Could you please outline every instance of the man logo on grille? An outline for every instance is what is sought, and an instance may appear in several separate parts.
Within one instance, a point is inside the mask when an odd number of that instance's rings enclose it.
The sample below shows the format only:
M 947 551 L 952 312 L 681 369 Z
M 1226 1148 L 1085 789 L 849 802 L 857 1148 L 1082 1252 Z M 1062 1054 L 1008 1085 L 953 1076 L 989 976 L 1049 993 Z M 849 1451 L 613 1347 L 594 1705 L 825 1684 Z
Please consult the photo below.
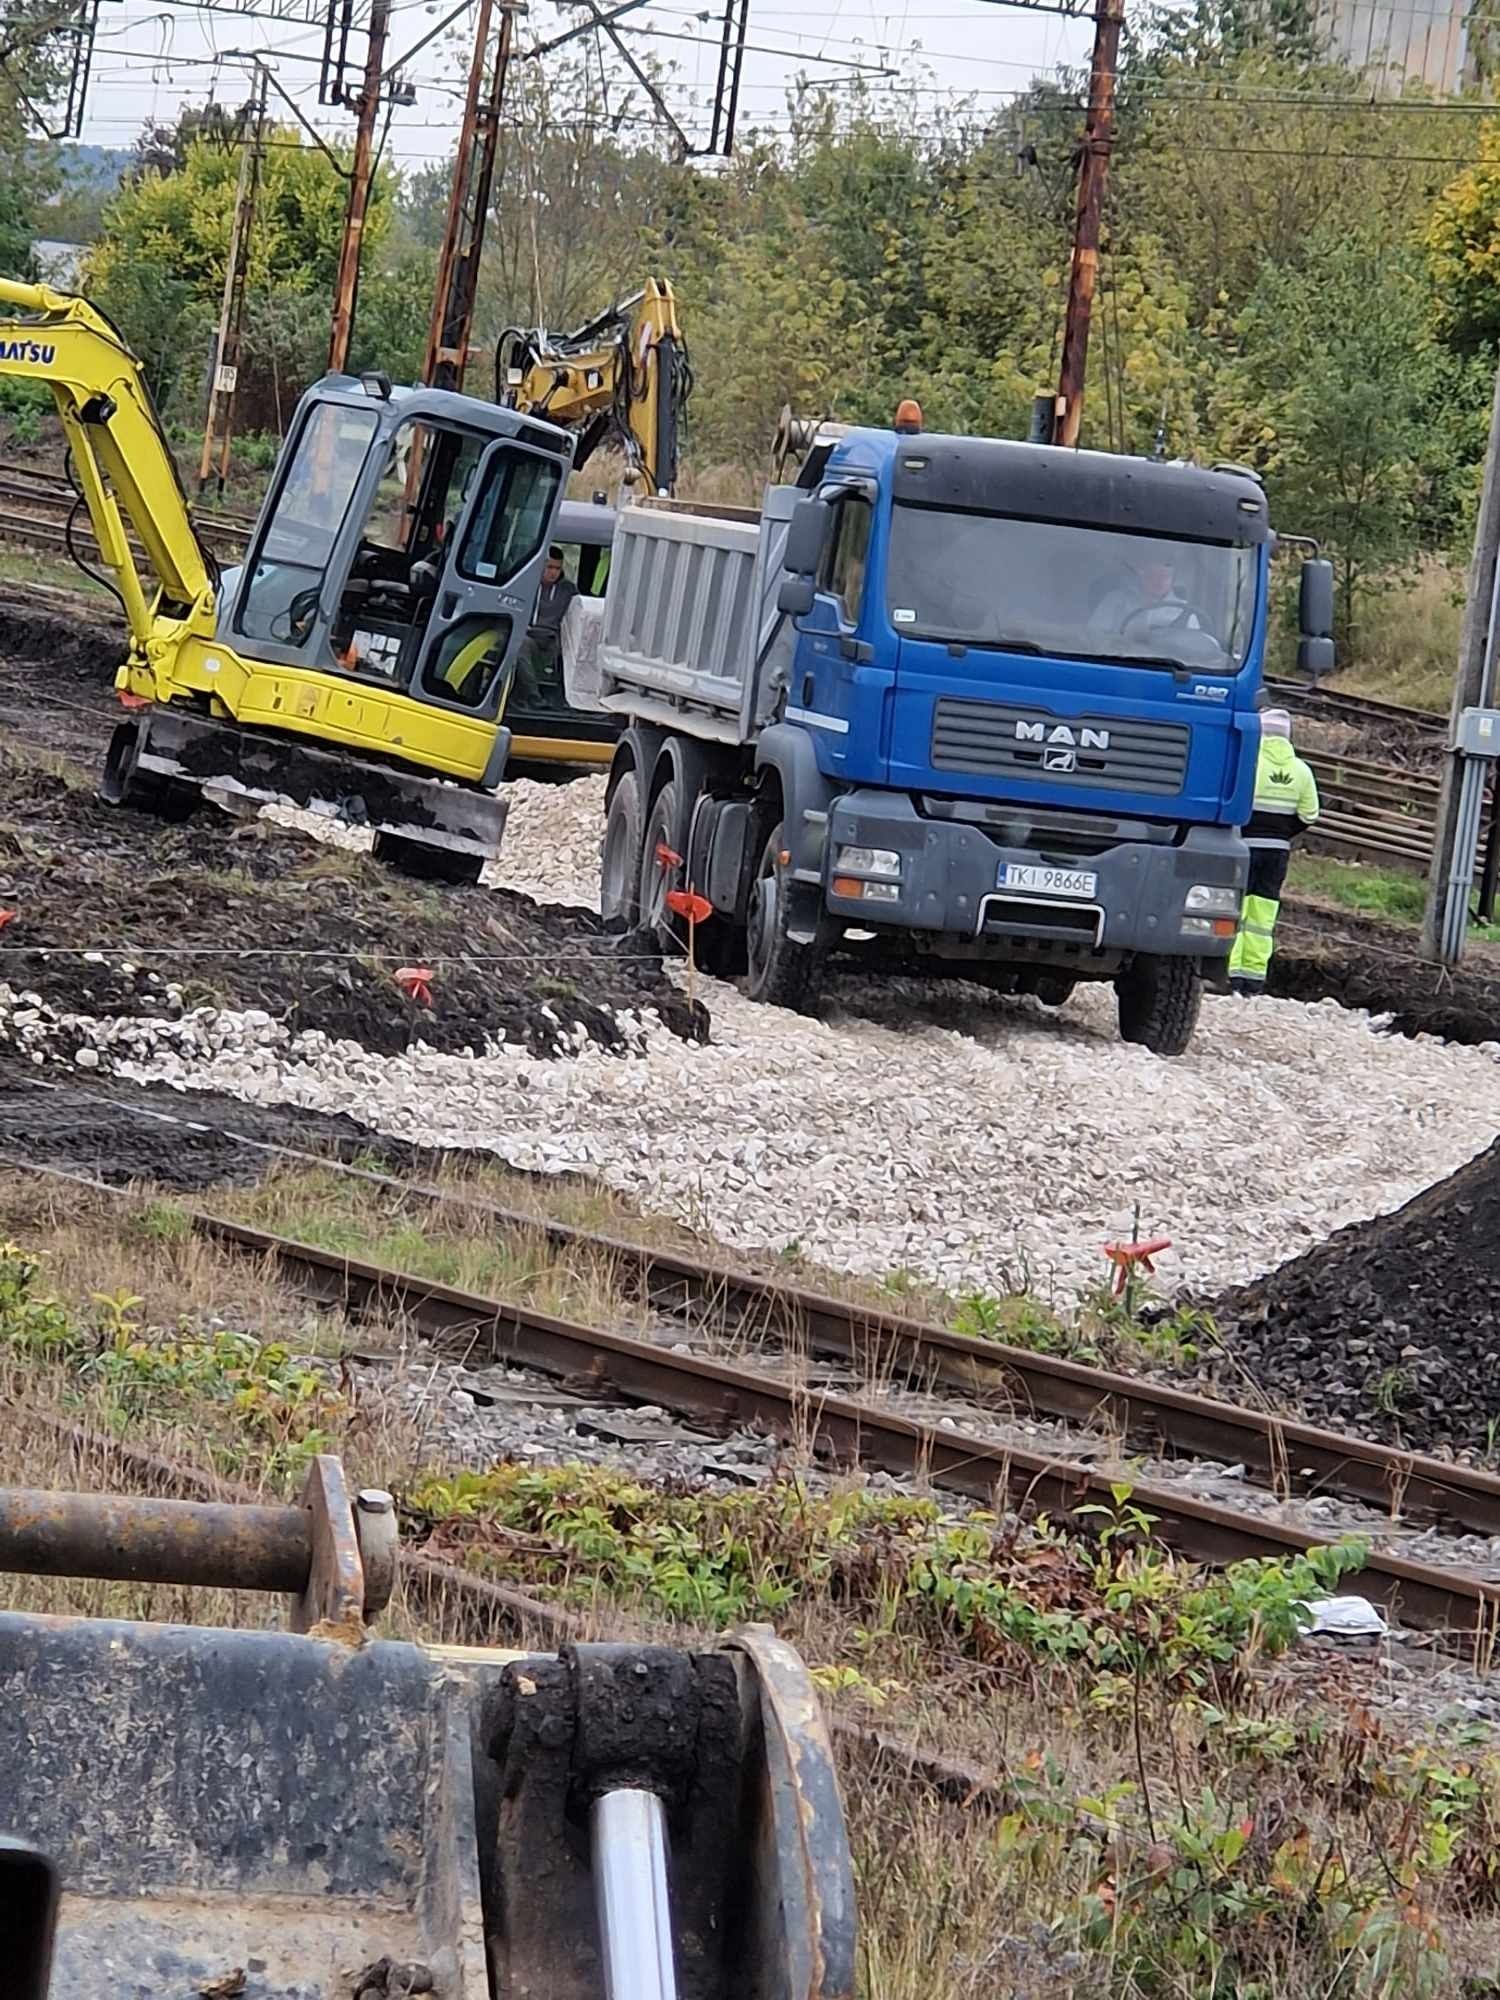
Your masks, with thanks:
M 1108 750 L 1111 735 L 1107 729 L 1096 725 L 1080 724 L 1077 729 L 1060 722 L 1049 724 L 1041 720 L 1023 719 L 1016 720 L 1014 733 L 1017 741 L 1051 745 L 1079 746 L 1086 750 Z
M 1047 771 L 1066 773 L 1076 771 L 1077 755 L 1073 748 L 1059 747 L 1045 749 L 1042 768 Z

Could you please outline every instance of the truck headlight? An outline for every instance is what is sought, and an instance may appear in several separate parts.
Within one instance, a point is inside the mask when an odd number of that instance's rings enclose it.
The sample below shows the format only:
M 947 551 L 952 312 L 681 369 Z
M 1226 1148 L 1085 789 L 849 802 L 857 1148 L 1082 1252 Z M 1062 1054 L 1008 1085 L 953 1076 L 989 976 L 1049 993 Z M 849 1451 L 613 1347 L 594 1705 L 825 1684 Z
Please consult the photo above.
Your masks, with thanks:
M 1240 893 L 1238 888 L 1203 884 L 1199 884 L 1188 888 L 1184 909 L 1189 913 L 1214 914 L 1236 916 L 1240 907 Z
M 897 851 L 869 847 L 844 845 L 838 849 L 835 866 L 837 872 L 863 875 L 899 878 L 901 874 L 901 857 Z

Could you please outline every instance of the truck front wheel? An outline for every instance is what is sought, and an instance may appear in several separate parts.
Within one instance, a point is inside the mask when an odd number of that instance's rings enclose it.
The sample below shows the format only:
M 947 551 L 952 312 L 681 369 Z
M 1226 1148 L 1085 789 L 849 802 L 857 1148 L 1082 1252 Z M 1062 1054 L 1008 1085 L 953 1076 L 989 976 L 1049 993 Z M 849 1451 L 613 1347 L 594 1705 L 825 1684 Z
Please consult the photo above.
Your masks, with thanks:
M 749 900 L 747 922 L 747 992 L 754 1001 L 806 1012 L 814 1002 L 823 955 L 816 945 L 798 943 L 788 933 L 788 899 L 779 858 L 783 845 L 783 828 L 779 822 L 768 836 L 760 856 Z
M 1195 961 L 1189 957 L 1137 954 L 1126 971 L 1115 980 L 1121 1039 L 1166 1057 L 1180 1055 L 1188 1048 L 1198 1018 L 1202 988 Z

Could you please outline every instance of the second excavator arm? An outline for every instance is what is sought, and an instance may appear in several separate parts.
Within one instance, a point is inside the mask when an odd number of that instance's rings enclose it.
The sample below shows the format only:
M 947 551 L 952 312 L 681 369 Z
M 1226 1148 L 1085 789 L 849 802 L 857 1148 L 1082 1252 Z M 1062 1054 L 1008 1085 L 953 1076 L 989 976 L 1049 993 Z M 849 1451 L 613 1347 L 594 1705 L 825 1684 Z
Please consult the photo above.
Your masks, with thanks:
M 691 372 L 670 283 L 653 276 L 640 291 L 567 335 L 513 328 L 501 335 L 496 354 L 496 397 L 503 405 L 562 426 L 578 435 L 575 464 L 581 466 L 602 444 L 616 443 L 651 494 L 670 494 L 676 483 L 682 419 L 691 387 Z
M 51 389 L 67 439 L 76 478 L 103 559 L 123 603 L 134 651 L 145 658 L 161 635 L 163 618 L 212 633 L 214 570 L 197 537 L 175 465 L 138 362 L 108 318 L 85 299 L 44 286 L 0 279 L 0 378 L 31 379 Z M 139 540 L 155 582 L 155 602 L 149 601 L 127 537 L 127 524 Z

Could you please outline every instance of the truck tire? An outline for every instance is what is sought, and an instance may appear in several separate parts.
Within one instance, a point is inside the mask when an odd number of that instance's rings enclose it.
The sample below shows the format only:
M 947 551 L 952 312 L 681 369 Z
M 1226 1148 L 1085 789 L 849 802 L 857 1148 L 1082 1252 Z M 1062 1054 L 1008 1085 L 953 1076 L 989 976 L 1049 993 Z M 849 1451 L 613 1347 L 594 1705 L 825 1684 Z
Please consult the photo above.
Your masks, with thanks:
M 1198 1018 L 1202 988 L 1195 961 L 1188 957 L 1138 953 L 1127 970 L 1115 981 L 1121 1039 L 1166 1057 L 1180 1055 L 1188 1048 Z
M 747 920 L 747 993 L 754 1001 L 802 1012 L 808 1011 L 816 1000 L 824 953 L 816 945 L 799 944 L 788 935 L 787 902 L 781 882 L 778 858 L 783 846 L 783 826 L 779 821 L 769 833 L 760 855 L 750 893 Z
M 1063 1007 L 1071 997 L 1078 981 L 1062 973 L 1042 972 L 1037 975 L 1031 990 L 1042 1005 L 1054 1009 Z
M 479 883 L 484 861 L 483 857 L 428 845 L 420 841 L 386 831 L 375 833 L 373 848 L 374 859 L 412 879 L 460 886 Z
M 601 912 L 605 920 L 621 924 L 626 929 L 634 929 L 640 920 L 640 885 L 644 836 L 639 772 L 632 769 L 622 773 L 609 797 L 601 851 Z
M 140 728 L 135 722 L 123 722 L 113 731 L 99 785 L 99 795 L 105 803 L 146 813 L 170 823 L 179 823 L 191 817 L 203 802 L 198 787 L 139 770 Z
M 658 858 L 658 848 L 663 846 L 681 855 L 686 847 L 686 831 L 683 825 L 676 777 L 667 779 L 656 795 L 646 826 L 640 853 L 638 888 L 639 923 L 653 933 L 664 954 L 673 955 L 683 951 L 686 932 L 685 922 L 675 920 L 663 901 L 669 888 L 683 885 L 683 870 L 675 867 L 663 867 Z

